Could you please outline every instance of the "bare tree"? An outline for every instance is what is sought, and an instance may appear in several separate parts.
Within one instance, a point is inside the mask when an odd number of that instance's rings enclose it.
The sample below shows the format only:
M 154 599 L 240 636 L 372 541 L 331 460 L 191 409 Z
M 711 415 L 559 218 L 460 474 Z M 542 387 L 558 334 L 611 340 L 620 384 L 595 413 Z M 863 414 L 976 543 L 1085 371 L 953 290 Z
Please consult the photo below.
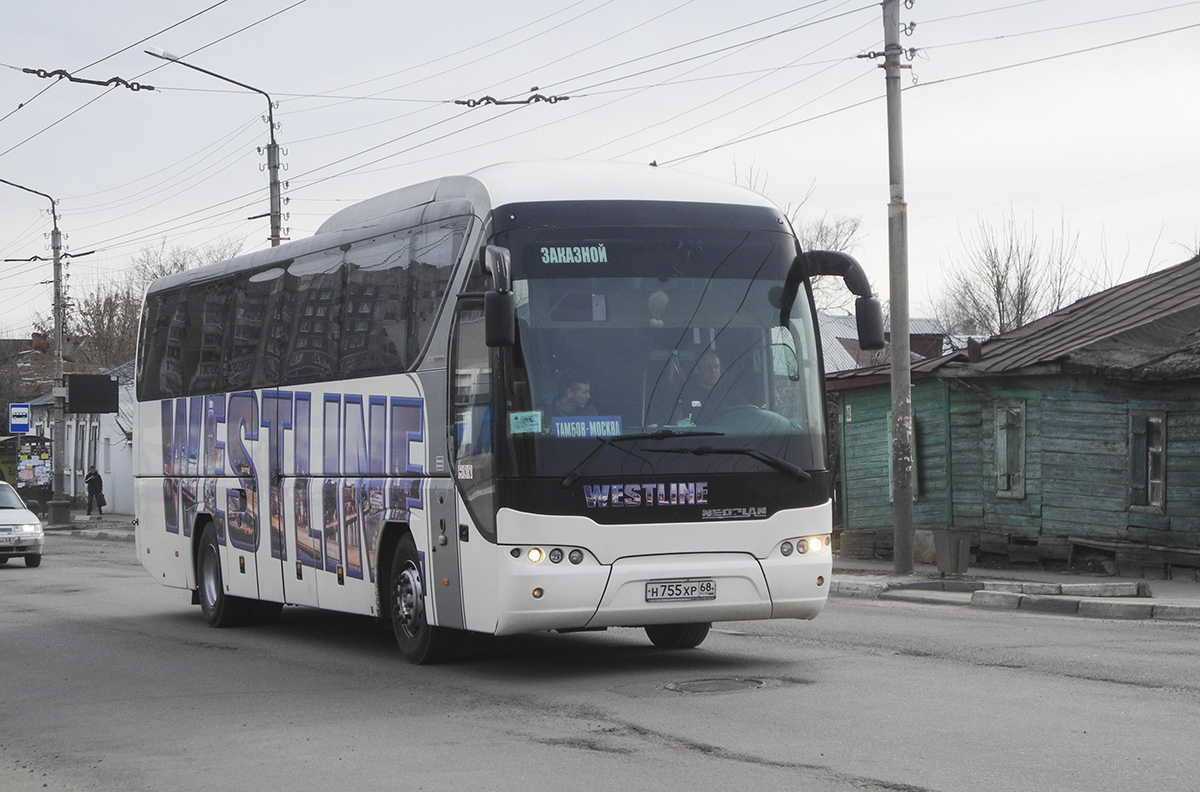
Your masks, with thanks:
M 1077 237 L 1070 237 L 1066 226 L 1044 243 L 1029 226 L 1020 227 L 1012 214 L 1000 227 L 980 220 L 972 236 L 965 241 L 963 258 L 943 270 L 943 295 L 934 301 L 939 319 L 950 335 L 994 335 L 1015 329 L 1063 307 L 1083 295 L 1085 281 L 1077 265 Z
M 72 312 L 71 334 L 79 342 L 75 356 L 77 362 L 106 368 L 115 366 L 133 359 L 136 349 L 141 292 L 132 288 L 127 284 L 111 283 L 100 285 L 75 302 Z
M 66 319 L 66 334 L 73 342 L 73 353 L 69 355 L 74 362 L 100 368 L 110 368 L 132 360 L 136 352 L 137 334 L 142 298 L 147 286 L 157 278 L 197 266 L 230 258 L 240 251 L 241 241 L 227 239 L 199 248 L 176 247 L 168 249 L 164 241 L 160 246 L 143 248 L 133 256 L 123 278 L 102 280 L 72 298 Z M 36 329 L 51 336 L 52 317 L 39 315 L 33 321 Z
M 231 258 L 241 251 L 242 241 L 228 238 L 198 248 L 174 247 L 168 250 L 165 240 L 157 247 L 147 247 L 142 249 L 131 259 L 128 274 L 129 284 L 139 291 L 143 291 L 155 279 L 194 267 Z
M 783 210 L 796 232 L 803 250 L 829 250 L 851 253 L 861 240 L 861 226 L 863 220 L 859 217 L 835 216 L 831 218 L 827 212 L 817 220 L 801 221 L 801 210 L 808 202 L 816 189 L 814 182 L 799 201 L 785 203 Z M 819 276 L 813 279 L 814 300 L 819 311 L 827 313 L 849 314 L 853 312 L 854 295 L 849 292 L 839 278 L 828 276 Z M 735 182 L 765 194 L 768 175 L 752 164 L 748 167 L 744 176 L 739 176 L 735 161 Z

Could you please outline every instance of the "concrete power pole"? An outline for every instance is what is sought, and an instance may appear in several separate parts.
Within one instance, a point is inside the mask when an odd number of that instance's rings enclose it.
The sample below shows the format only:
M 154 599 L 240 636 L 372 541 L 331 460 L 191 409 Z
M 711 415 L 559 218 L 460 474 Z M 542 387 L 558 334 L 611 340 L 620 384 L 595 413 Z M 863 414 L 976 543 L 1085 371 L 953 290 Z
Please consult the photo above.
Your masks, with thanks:
M 891 422 L 891 464 L 893 488 L 894 570 L 895 574 L 912 574 L 914 567 L 913 529 L 913 431 L 910 360 L 907 207 L 904 197 L 903 148 L 901 98 L 902 48 L 900 44 L 899 0 L 883 0 L 883 20 L 885 31 L 884 65 L 886 81 L 888 132 L 890 198 L 888 209 L 890 295 L 890 350 L 892 415 Z
M 54 418 L 52 460 L 53 489 L 51 522 L 56 516 L 59 522 L 69 522 L 69 507 L 64 505 L 66 500 L 65 485 L 65 421 L 66 389 L 64 369 L 65 315 L 62 269 L 62 242 L 52 201 L 51 210 L 54 219 L 52 233 L 53 275 L 54 302 L 53 309 L 54 331 L 54 385 L 53 389 L 54 403 Z
M 69 502 L 66 498 L 65 487 L 65 433 L 66 391 L 63 354 L 65 314 L 65 301 L 63 291 L 62 260 L 62 237 L 57 223 L 56 202 L 50 195 L 0 178 L 1 183 L 41 196 L 49 201 L 52 220 L 53 285 L 54 293 L 53 317 L 54 323 L 54 381 L 53 390 L 54 406 L 52 416 L 52 496 L 49 519 L 53 525 L 69 522 Z

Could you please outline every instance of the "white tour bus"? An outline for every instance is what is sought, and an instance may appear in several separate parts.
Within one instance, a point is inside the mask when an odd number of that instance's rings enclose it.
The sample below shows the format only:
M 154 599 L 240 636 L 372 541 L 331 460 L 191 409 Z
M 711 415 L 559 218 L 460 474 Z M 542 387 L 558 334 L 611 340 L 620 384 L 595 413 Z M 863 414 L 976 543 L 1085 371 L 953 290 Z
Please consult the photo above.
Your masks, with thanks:
M 272 618 L 285 603 L 369 615 L 390 621 L 403 654 L 418 664 L 445 657 L 462 631 L 495 634 L 640 625 L 658 647 L 696 647 L 714 620 L 814 618 L 826 602 L 831 566 L 831 476 L 827 462 L 822 370 L 809 278 L 839 274 L 858 296 L 860 342 L 868 349 L 883 345 L 880 308 L 857 262 L 841 253 L 802 252 L 786 217 L 768 200 L 747 190 L 649 166 L 570 162 L 506 164 L 408 187 L 350 206 L 325 222 L 314 236 L 160 279 L 147 289 L 139 338 L 136 435 L 137 550 L 145 568 L 164 585 L 190 590 L 209 624 L 218 627 Z

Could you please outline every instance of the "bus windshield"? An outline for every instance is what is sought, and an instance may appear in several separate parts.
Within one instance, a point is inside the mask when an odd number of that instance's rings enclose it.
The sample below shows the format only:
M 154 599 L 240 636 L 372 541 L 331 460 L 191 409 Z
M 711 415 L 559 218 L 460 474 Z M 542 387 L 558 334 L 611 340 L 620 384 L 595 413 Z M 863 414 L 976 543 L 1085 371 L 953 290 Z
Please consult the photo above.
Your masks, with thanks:
M 825 456 L 821 377 L 809 302 L 803 294 L 794 301 L 787 326 L 780 325 L 783 284 L 796 254 L 795 238 L 785 232 L 672 226 L 652 227 L 523 229 L 505 232 L 497 240 L 511 251 L 518 320 L 517 344 L 510 353 L 500 404 L 513 473 L 519 476 L 636 475 L 760 470 L 797 471 L 823 469 Z

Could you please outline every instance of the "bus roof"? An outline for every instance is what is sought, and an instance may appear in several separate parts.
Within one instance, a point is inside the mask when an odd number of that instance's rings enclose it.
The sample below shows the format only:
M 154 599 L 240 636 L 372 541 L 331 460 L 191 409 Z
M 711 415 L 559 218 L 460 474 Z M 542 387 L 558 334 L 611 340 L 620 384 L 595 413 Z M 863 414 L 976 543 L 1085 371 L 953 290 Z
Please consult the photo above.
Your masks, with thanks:
M 383 194 L 346 208 L 333 215 L 319 227 L 317 234 L 359 226 L 371 225 L 378 219 L 429 201 L 460 197 L 470 199 L 481 217 L 494 208 L 510 204 L 534 202 L 599 200 L 660 201 L 748 205 L 778 209 L 768 199 L 749 189 L 671 169 L 630 163 L 565 160 L 512 162 L 488 166 L 463 176 L 450 176 Z

